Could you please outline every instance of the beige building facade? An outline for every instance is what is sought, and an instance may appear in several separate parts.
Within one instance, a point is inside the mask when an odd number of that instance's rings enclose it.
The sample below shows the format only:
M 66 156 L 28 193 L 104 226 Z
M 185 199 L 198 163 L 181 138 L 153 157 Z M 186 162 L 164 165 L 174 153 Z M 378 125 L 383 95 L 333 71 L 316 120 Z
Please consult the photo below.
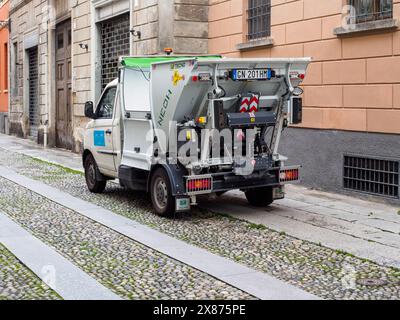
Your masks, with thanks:
M 87 100 L 96 101 L 107 83 L 118 76 L 118 57 L 125 55 L 144 55 L 161 53 L 167 47 L 174 48 L 176 53 L 187 54 L 205 54 L 208 50 L 208 0 L 162 0 L 122 0 L 118 1 L 108 0 L 16 0 L 11 2 L 10 9 L 11 32 L 10 37 L 11 74 L 10 129 L 11 134 L 31 139 L 41 144 L 69 149 L 78 152 L 82 149 L 83 131 L 88 120 L 84 118 L 84 105 Z

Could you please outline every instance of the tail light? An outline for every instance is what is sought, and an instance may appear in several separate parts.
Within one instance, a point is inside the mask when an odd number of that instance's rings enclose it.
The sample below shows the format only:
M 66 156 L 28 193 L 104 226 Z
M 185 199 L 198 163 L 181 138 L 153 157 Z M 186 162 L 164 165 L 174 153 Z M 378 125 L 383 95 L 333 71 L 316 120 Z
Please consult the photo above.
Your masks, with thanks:
M 194 194 L 211 193 L 213 186 L 213 182 L 212 177 L 208 176 L 204 176 L 200 177 L 199 176 L 197 177 L 187 177 L 186 186 L 186 190 L 188 194 Z
M 285 168 L 280 170 L 280 174 L 279 179 L 280 177 L 280 183 L 296 182 L 300 181 L 300 168 L 296 167 L 298 168 Z

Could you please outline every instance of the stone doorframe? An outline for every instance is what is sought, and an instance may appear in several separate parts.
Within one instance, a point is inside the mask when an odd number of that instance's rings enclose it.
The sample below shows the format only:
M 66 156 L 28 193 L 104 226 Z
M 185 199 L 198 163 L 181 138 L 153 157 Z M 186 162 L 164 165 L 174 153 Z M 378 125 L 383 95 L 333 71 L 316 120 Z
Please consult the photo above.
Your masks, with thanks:
M 58 0 L 49 0 L 49 10 L 53 10 L 49 14 L 49 27 L 47 31 L 48 35 L 47 52 L 47 93 L 48 91 L 47 98 L 47 133 L 44 137 L 44 143 L 51 147 L 56 146 L 56 131 L 57 117 L 56 102 L 57 104 L 56 95 L 57 86 L 55 81 L 56 77 L 56 25 L 67 20 L 73 21 L 72 9 L 69 4 L 74 5 L 67 0 L 57 3 Z M 74 127 L 74 116 L 73 103 L 72 106 L 72 121 L 71 123 L 73 129 Z M 72 53 L 71 58 L 72 70 L 74 66 L 74 58 Z M 72 27 L 71 34 L 73 44 L 74 42 L 74 33 Z M 73 87 L 73 80 L 72 85 Z

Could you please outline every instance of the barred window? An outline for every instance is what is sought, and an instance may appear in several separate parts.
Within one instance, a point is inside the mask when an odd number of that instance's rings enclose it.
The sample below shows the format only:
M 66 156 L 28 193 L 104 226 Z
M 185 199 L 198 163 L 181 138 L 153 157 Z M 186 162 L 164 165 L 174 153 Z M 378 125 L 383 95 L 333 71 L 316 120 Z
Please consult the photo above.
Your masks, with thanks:
M 248 15 L 247 13 L 248 30 L 247 41 L 255 40 L 268 37 L 271 35 L 271 0 L 248 0 Z
M 349 4 L 354 7 L 355 11 L 355 23 L 361 23 L 380 20 L 388 19 L 392 19 L 393 15 L 393 0 L 350 0 Z

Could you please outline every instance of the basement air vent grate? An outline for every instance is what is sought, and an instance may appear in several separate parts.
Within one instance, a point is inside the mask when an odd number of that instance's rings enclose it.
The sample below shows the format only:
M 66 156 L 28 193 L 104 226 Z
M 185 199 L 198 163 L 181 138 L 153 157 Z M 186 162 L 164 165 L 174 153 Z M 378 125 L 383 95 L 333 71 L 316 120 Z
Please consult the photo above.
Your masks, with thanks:
M 382 196 L 394 198 L 399 198 L 399 172 L 400 162 L 391 160 L 369 158 L 354 156 L 346 156 L 344 158 L 344 188 L 361 192 Z

